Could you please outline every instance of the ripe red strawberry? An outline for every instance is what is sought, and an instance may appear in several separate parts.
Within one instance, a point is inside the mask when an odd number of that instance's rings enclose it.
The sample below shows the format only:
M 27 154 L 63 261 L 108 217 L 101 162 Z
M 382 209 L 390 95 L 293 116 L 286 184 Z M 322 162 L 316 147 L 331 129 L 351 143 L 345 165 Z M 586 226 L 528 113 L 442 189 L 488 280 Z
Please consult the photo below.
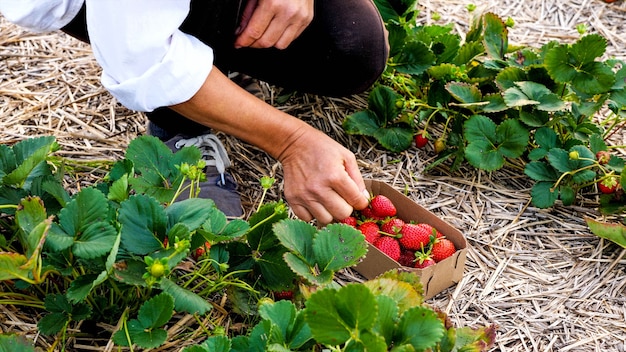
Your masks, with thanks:
M 290 290 L 284 290 L 282 291 L 276 291 L 274 292 L 274 296 L 275 300 L 292 300 L 294 295 L 294 292 Z
M 366 221 L 357 227 L 358 230 L 362 232 L 365 237 L 366 241 L 373 244 L 381 237 L 380 230 L 378 224 L 372 221 Z
M 392 259 L 398 261 L 400 257 L 401 253 L 399 242 L 395 238 L 387 236 L 381 236 L 374 244 L 377 248 Z
M 456 248 L 453 242 L 445 238 L 441 238 L 436 240 L 432 247 L 431 252 L 431 256 L 435 262 L 439 262 L 451 256 L 456 252 Z
M 356 228 L 357 226 L 357 218 L 353 216 L 350 216 L 340 221 L 340 223 L 346 224 L 348 225 Z
M 414 251 L 421 250 L 429 245 L 432 232 L 418 224 L 406 223 L 400 230 L 401 237 L 398 239 L 403 247 Z
M 619 185 L 619 183 L 617 177 L 611 176 L 606 178 L 599 182 L 598 183 L 598 188 L 602 193 L 606 194 L 610 194 L 614 193 L 617 189 Z
M 416 258 L 416 253 L 413 251 L 406 249 L 402 249 L 401 252 L 400 258 L 396 261 L 400 264 L 407 267 L 414 267 Z
M 363 219 L 366 221 L 371 220 L 383 220 L 384 218 L 385 217 L 380 217 L 374 214 L 373 209 L 368 206 L 360 211 L 361 214 Z
M 383 195 L 377 195 L 372 198 L 370 202 L 370 206 L 374 215 L 383 218 L 396 216 L 397 210 L 395 206 L 389 198 Z
M 417 225 L 423 228 L 432 235 L 433 235 L 437 238 L 440 238 L 445 236 L 440 232 L 431 225 L 426 223 L 420 223 Z
M 205 255 L 206 251 L 208 251 L 211 247 L 211 246 L 210 242 L 205 242 L 205 244 L 204 245 L 197 248 L 193 253 L 193 258 L 196 260 Z
M 393 217 L 384 222 L 381 226 L 381 231 L 394 235 L 399 233 L 399 232 L 404 225 L 405 223 L 402 219 L 394 217 Z
M 422 258 L 418 257 L 414 264 L 415 269 L 416 268 L 423 269 L 425 268 L 436 264 L 435 260 L 429 257 Z
M 424 147 L 428 144 L 429 140 L 429 136 L 426 130 L 422 130 L 416 134 L 415 139 L 416 146 L 419 148 L 423 148 Z

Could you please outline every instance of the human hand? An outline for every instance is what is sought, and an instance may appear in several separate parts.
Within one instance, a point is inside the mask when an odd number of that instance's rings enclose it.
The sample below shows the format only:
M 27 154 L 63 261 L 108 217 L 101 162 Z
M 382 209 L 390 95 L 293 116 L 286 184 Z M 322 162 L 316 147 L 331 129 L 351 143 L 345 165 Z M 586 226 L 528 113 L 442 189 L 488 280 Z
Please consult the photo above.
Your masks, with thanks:
M 289 145 L 279 157 L 283 166 L 285 187 L 285 198 L 297 217 L 305 221 L 315 219 L 322 225 L 348 217 L 354 209 L 364 209 L 368 203 L 367 192 L 360 172 L 354 154 L 318 130 L 312 128 L 300 133 L 297 139 Z
M 285 49 L 300 35 L 313 19 L 314 9 L 314 4 L 313 0 L 249 0 L 244 9 L 240 25 L 236 33 L 237 37 L 235 43 L 236 48 L 248 47 L 255 48 L 266 48 L 275 47 L 279 49 Z

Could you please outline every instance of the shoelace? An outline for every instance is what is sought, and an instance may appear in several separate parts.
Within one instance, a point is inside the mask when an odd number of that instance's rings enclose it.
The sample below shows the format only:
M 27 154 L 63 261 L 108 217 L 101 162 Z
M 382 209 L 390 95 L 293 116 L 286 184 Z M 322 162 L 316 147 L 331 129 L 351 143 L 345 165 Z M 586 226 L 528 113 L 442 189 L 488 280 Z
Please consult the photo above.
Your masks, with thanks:
M 206 134 L 186 139 L 180 139 L 175 145 L 177 149 L 189 146 L 194 146 L 199 148 L 202 152 L 203 158 L 209 166 L 215 166 L 220 175 L 221 181 L 218 185 L 225 185 L 225 176 L 224 176 L 226 168 L 230 167 L 231 163 L 224 146 L 218 138 L 213 134 Z

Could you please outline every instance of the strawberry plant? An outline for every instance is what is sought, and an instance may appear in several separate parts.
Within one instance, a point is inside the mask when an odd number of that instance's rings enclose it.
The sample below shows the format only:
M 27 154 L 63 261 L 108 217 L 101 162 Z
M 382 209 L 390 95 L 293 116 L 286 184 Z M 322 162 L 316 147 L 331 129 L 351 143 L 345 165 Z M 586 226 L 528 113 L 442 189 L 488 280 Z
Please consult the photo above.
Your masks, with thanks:
M 607 40 L 598 34 L 587 34 L 585 28 L 579 27 L 580 38 L 572 43 L 550 42 L 540 47 L 509 45 L 508 34 L 515 22 L 511 19 L 502 20 L 496 13 L 475 14 L 464 38 L 452 31 L 453 25 L 418 25 L 416 21 L 419 15 L 415 1 L 376 0 L 389 33 L 390 51 L 387 68 L 368 96 L 368 108 L 345 117 L 343 127 L 347 133 L 372 137 L 383 147 L 394 152 L 401 152 L 415 144 L 419 148 L 425 146 L 425 130 L 433 141 L 433 151 L 438 155 L 426 170 L 445 163 L 454 171 L 464 163 L 485 171 L 494 171 L 504 167 L 514 158 L 525 164 L 524 172 L 534 184 L 531 193 L 532 205 L 546 209 L 557 204 L 572 205 L 581 197 L 594 197 L 601 192 L 599 209 L 606 214 L 623 212 L 626 200 L 619 189 L 626 185 L 621 175 L 626 160 L 609 151 L 622 147 L 607 145 L 608 139 L 623 127 L 626 102 L 625 86 L 626 66 L 623 60 L 605 59 Z M 603 155 L 602 159 L 595 158 L 597 153 Z
M 247 335 L 230 338 L 223 336 L 211 336 L 202 344 L 185 348 L 183 352 L 223 352 L 283 350 L 296 351 L 329 350 L 340 351 L 392 350 L 441 351 L 486 351 L 493 345 L 496 326 L 475 329 L 452 327 L 445 313 L 434 310 L 423 302 L 421 286 L 417 277 L 410 273 L 389 272 L 378 278 L 362 283 L 351 283 L 341 287 L 327 287 L 310 294 L 303 309 L 299 309 L 295 304 L 289 301 L 274 302 L 270 300 L 260 302 L 259 313 L 262 319 Z
M 324 342 L 314 319 L 309 323 L 302 307 L 320 302 L 316 292 L 334 292 L 338 285 L 333 281 L 336 271 L 355 265 L 368 250 L 363 234 L 353 226 L 337 223 L 320 229 L 300 220 L 287 218 L 287 206 L 281 201 L 261 204 L 248 220 L 228 218 L 216 208 L 212 200 L 195 198 L 203 164 L 198 149 L 186 147 L 174 154 L 158 138 L 140 137 L 130 143 L 125 158 L 113 164 L 101 183 L 70 193 L 63 188 L 58 171 L 63 170 L 63 161 L 52 156 L 57 147 L 52 137 L 23 141 L 11 147 L 3 146 L 0 197 L 1 201 L 0 282 L 3 304 L 23 307 L 38 317 L 39 332 L 46 336 L 55 336 L 57 345 L 64 346 L 74 325 L 85 321 L 119 326 L 110 336 L 115 345 L 148 349 L 160 347 L 168 338 L 165 327 L 178 311 L 202 317 L 212 309 L 211 300 L 226 293 L 233 311 L 258 324 L 246 333 L 229 340 L 215 328 L 215 336 L 189 350 L 219 350 L 220 346 L 232 346 L 233 350 L 247 350 L 252 346 L 281 346 L 294 350 L 303 350 Z M 12 335 L 0 335 L 0 348 L 17 345 L 32 351 L 30 342 Z M 463 343 L 491 344 L 494 337 L 471 333 Z M 255 305 L 255 301 L 263 302 L 272 296 L 281 302 Z M 273 182 L 267 178 L 260 181 L 266 191 Z M 425 324 L 440 326 L 439 321 L 427 320 Z M 387 212 L 392 208 L 382 202 Z M 347 347 L 357 342 L 345 341 Z

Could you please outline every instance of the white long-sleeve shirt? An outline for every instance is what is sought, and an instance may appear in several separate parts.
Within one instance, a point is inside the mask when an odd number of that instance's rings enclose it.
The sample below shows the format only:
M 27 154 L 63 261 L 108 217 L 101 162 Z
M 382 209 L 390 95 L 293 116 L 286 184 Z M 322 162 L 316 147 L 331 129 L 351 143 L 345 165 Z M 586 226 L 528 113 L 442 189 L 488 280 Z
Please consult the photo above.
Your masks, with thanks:
M 1 0 L 0 5 L 0 13 L 9 21 L 37 32 L 42 32 L 58 30 L 70 22 L 86 1 L 89 37 L 95 58 L 102 68 L 102 84 L 119 102 L 128 108 L 139 111 L 151 111 L 158 107 L 174 105 L 188 100 L 198 91 L 213 67 L 213 50 L 193 36 L 184 33 L 178 29 L 189 12 L 190 0 Z

